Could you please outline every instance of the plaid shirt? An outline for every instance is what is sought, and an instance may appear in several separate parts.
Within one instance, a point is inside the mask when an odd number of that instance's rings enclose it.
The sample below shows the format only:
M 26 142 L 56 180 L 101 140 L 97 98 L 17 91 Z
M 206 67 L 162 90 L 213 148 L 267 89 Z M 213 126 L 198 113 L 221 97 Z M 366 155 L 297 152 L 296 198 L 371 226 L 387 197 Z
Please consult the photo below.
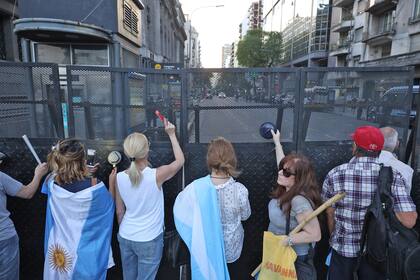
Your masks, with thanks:
M 335 208 L 335 227 L 330 240 L 331 247 L 341 255 L 345 257 L 356 257 L 360 249 L 360 241 L 362 229 L 366 212 L 372 201 L 376 190 L 380 166 L 377 158 L 367 157 L 362 157 L 358 158 L 352 158 L 349 163 L 338 166 L 329 172 L 324 181 L 322 191 L 322 199 L 327 200 L 340 192 L 346 192 L 346 197 L 332 206 Z M 406 190 L 405 182 L 400 173 L 393 169 L 393 180 L 391 190 L 394 201 L 394 212 L 407 212 L 416 210 L 414 203 Z

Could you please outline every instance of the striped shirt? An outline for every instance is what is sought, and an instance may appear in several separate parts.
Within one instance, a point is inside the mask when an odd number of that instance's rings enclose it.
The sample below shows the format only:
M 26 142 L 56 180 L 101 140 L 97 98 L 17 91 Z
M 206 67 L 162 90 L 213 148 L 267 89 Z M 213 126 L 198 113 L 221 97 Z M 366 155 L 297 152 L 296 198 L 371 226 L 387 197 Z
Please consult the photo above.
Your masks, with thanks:
M 325 179 L 322 190 L 322 197 L 324 201 L 329 199 L 339 192 L 345 192 L 346 196 L 334 205 L 335 211 L 335 226 L 330 241 L 331 247 L 341 255 L 345 257 L 357 257 L 360 247 L 360 241 L 365 215 L 373 199 L 377 186 L 379 172 L 380 166 L 378 158 L 366 157 L 361 157 L 357 158 L 352 158 L 350 162 L 339 166 L 330 171 Z M 394 202 L 394 212 L 408 212 L 417 210 L 411 198 L 407 192 L 405 182 L 400 173 L 393 169 L 393 179 L 391 191 Z

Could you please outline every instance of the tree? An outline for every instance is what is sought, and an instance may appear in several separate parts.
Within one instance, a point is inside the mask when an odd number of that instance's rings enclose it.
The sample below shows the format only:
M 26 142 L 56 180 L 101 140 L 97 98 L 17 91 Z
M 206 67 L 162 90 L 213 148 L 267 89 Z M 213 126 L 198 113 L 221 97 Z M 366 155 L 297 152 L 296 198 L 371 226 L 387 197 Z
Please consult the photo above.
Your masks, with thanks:
M 237 55 L 238 63 L 243 66 L 248 67 L 270 67 L 277 64 L 281 63 L 282 59 L 282 38 L 281 33 L 277 32 L 265 32 L 260 29 L 252 29 L 254 30 L 249 30 L 242 40 L 238 42 Z

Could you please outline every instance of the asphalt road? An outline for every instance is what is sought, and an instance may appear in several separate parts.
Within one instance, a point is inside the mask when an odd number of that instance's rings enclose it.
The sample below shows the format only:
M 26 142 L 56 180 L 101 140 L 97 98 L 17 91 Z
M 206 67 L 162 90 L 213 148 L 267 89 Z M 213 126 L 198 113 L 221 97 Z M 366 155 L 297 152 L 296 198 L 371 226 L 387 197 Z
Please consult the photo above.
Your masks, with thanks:
M 199 102 L 199 106 L 203 108 L 200 112 L 200 142 L 205 143 L 218 136 L 222 136 L 235 143 L 272 141 L 263 139 L 259 134 L 259 128 L 262 123 L 269 121 L 276 124 L 277 108 L 222 109 L 226 106 L 268 105 L 265 103 L 257 103 L 241 99 L 237 101 L 232 97 L 222 98 L 215 97 L 212 99 L 204 99 Z M 376 124 L 362 120 L 357 120 L 356 113 L 349 108 L 344 110 L 341 108 L 336 109 L 332 112 L 312 112 L 310 118 L 306 136 L 306 141 L 326 141 L 349 140 L 351 134 L 357 126 Z M 293 120 L 294 108 L 284 109 L 281 131 L 282 141 L 292 141 L 293 137 Z M 221 108 L 219 109 L 204 110 L 209 106 L 216 106 Z M 194 128 L 190 136 L 190 142 L 194 142 Z M 192 122 L 195 114 L 191 114 L 191 120 Z M 300 123 L 300 130 L 303 126 L 303 122 Z

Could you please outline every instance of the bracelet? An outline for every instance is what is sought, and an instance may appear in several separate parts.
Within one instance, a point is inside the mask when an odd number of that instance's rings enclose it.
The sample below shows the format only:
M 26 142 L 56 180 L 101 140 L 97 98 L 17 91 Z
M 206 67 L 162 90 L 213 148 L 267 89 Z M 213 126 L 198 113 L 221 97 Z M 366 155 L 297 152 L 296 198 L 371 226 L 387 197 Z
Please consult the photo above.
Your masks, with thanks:
M 288 246 L 293 246 L 294 244 L 290 236 L 287 237 Z

